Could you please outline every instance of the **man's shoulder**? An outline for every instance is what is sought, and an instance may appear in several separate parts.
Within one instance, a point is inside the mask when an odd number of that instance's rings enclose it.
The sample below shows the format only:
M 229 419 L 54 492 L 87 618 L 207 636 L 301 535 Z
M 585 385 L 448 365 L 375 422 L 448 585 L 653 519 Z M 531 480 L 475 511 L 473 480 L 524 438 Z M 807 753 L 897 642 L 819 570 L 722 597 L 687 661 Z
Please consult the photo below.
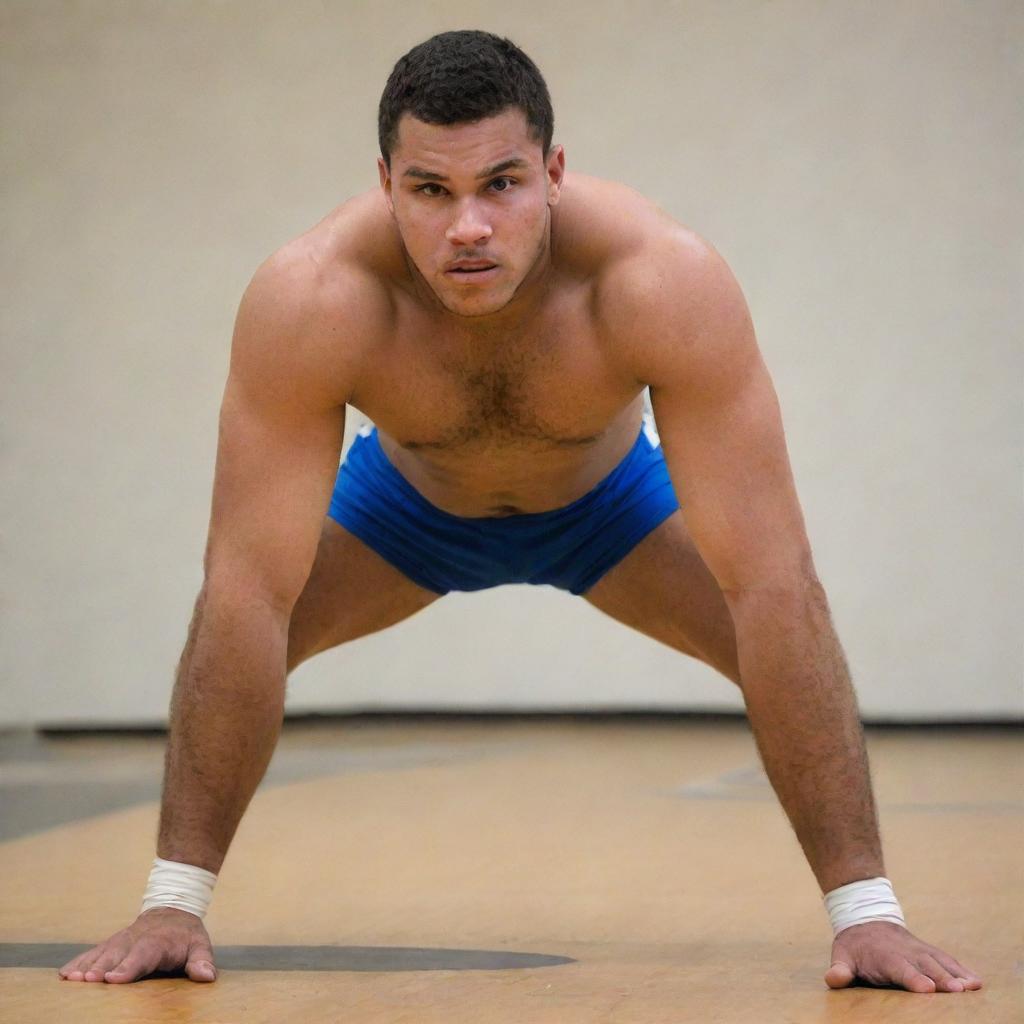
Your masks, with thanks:
M 666 246 L 689 247 L 699 246 L 703 240 L 694 232 L 670 215 L 653 200 L 625 183 L 576 173 L 567 176 L 557 208 L 559 220 L 554 237 L 557 252 L 564 260 L 579 263 L 595 274 L 630 263 L 656 258 Z
M 587 235 L 593 261 L 593 305 L 596 327 L 606 343 L 635 366 L 646 365 L 655 354 L 671 357 L 718 323 L 746 314 L 745 300 L 726 262 L 711 242 L 664 211 L 656 203 L 630 187 L 613 181 L 591 178 L 582 181 L 577 193 L 573 222 L 582 226 L 581 234 Z
M 385 209 L 376 192 L 368 192 L 348 200 L 332 210 L 316 224 L 272 253 L 257 270 L 253 280 L 270 301 L 283 306 L 310 323 L 324 317 L 352 328 L 367 329 L 386 326 L 378 321 L 385 318 L 390 305 L 386 276 L 395 257 L 385 238 L 389 224 Z
M 356 385 L 374 344 L 387 335 L 394 316 L 393 298 L 375 261 L 381 257 L 365 242 L 372 226 L 366 222 L 376 215 L 368 202 L 369 196 L 360 196 L 335 209 L 309 230 L 279 247 L 258 266 L 242 297 L 236 322 L 233 360 L 242 366 L 261 367 L 260 373 L 273 372 L 315 390 L 335 380 L 347 390 Z
M 560 246 L 565 258 L 593 280 L 597 306 L 601 313 L 618 321 L 619 315 L 643 309 L 652 313 L 680 297 L 681 284 L 689 294 L 707 280 L 707 270 L 720 258 L 711 243 L 634 188 L 619 182 L 575 173 L 560 202 Z

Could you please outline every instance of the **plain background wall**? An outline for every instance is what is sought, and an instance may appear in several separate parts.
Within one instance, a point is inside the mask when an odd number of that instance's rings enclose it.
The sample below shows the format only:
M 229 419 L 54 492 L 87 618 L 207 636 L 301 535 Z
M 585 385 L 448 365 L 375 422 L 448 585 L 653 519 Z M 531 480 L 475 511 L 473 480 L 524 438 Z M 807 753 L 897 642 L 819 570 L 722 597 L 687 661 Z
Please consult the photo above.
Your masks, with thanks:
M 474 26 L 510 36 L 535 59 L 548 79 L 569 167 L 630 183 L 715 244 L 743 285 L 782 404 L 789 447 L 817 561 L 867 718 L 970 719 L 1022 717 L 1021 370 L 1021 54 L 1024 43 L 1020 3 L 971 0 L 575 3 L 363 3 L 247 0 L 92 2 L 5 0 L 0 6 L 2 97 L 2 349 L 2 723 L 162 723 L 201 572 L 221 394 L 237 300 L 258 263 L 350 195 L 376 186 L 376 101 L 395 59 L 434 32 Z M 316 658 L 291 678 L 288 709 L 423 708 L 743 708 L 738 691 L 705 667 L 629 632 L 584 604 L 549 588 L 509 587 L 479 595 L 453 595 L 397 628 Z

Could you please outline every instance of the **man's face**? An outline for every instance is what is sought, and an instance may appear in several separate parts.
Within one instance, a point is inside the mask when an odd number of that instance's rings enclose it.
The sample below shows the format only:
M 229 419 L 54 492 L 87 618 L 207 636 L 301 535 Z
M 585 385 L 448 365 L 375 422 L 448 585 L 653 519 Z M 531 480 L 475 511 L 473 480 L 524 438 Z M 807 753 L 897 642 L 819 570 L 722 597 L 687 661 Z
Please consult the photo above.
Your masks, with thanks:
M 546 163 L 521 109 L 512 107 L 495 116 L 473 123 L 444 126 L 427 124 L 406 113 L 399 122 L 397 143 L 392 150 L 390 172 L 382 159 L 378 160 L 381 184 L 411 261 L 442 304 L 456 315 L 475 317 L 497 312 L 510 302 L 530 271 L 541 264 L 549 244 L 549 208 L 557 203 L 564 172 L 564 157 L 560 146 L 551 147 Z

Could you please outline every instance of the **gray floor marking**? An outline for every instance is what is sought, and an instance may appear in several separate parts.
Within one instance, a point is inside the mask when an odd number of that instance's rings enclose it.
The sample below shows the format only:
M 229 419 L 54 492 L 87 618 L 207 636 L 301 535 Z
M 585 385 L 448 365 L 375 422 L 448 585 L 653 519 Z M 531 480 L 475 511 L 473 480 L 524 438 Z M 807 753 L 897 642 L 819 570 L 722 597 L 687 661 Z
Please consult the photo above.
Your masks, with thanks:
M 70 752 L 56 752 L 41 743 L 25 740 L 19 745 L 8 742 L 0 766 L 0 841 L 9 840 L 161 799 L 164 747 L 148 753 L 135 749 L 126 764 L 98 755 L 76 757 Z M 504 740 L 443 743 L 421 743 L 361 749 L 277 749 L 258 791 L 302 781 L 345 775 L 397 771 L 465 763 L 520 754 L 539 746 L 533 738 Z
M 687 800 L 768 803 L 778 800 L 762 766 L 754 764 L 741 767 L 721 774 L 712 779 L 685 784 L 676 788 L 656 791 L 662 796 Z M 1024 801 L 1003 801 L 940 802 L 882 802 L 878 804 L 880 810 L 917 813 L 1018 814 L 1024 813 Z
M 880 810 L 893 811 L 902 811 L 932 813 L 974 813 L 1019 814 L 1024 813 L 1024 802 L 1006 801 L 994 801 L 990 802 L 932 803 L 879 803 Z
M 225 970 L 274 971 L 393 972 L 439 970 L 499 970 L 530 969 L 576 963 L 573 958 L 554 955 L 500 951 L 405 947 L 327 946 L 215 946 L 214 955 L 217 968 Z M 92 948 L 92 944 L 0 943 L 0 968 L 24 967 L 57 969 L 74 957 Z M 157 972 L 147 977 L 184 977 L 183 972 Z

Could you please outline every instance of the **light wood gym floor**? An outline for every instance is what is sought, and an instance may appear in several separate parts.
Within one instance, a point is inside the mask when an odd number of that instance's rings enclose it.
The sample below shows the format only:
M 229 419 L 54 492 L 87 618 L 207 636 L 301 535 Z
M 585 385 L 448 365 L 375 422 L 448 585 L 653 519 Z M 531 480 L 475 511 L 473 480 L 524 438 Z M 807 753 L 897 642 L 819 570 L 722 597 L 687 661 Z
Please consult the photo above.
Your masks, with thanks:
M 913 931 L 982 974 L 986 987 L 974 993 L 921 995 L 864 986 L 832 992 L 824 984 L 831 934 L 816 884 L 762 771 L 745 720 L 722 717 L 356 718 L 288 721 L 270 769 L 241 824 L 206 919 L 221 974 L 212 986 L 164 976 L 125 986 L 60 981 L 55 970 L 71 956 L 134 920 L 154 852 L 164 739 L 160 734 L 0 736 L 0 877 L 0 1020 L 20 1024 L 194 1022 L 198 1024 L 370 1024 L 748 1024 L 1009 1022 L 1024 1021 L 1024 763 L 1021 730 L 1008 727 L 867 727 L 889 873 Z

